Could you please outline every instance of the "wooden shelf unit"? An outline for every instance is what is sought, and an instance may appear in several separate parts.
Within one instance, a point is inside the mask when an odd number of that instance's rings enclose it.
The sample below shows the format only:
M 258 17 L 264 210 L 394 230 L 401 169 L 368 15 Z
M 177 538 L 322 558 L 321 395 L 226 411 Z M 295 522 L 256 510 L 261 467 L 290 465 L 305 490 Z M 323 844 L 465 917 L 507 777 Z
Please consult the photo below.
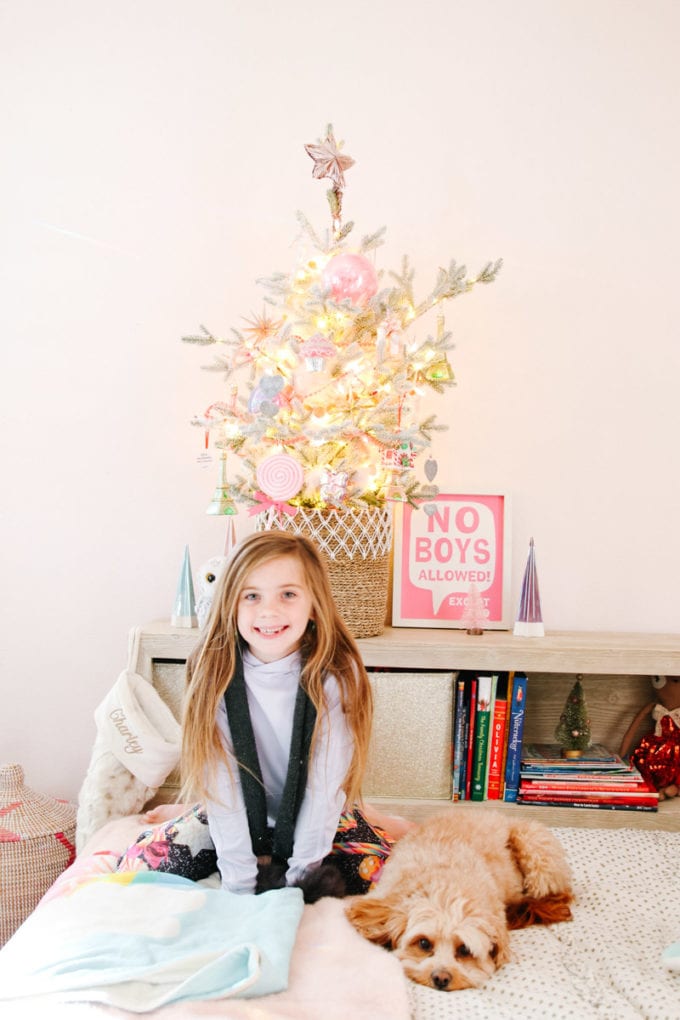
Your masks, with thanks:
M 615 749 L 635 712 L 653 697 L 649 678 L 657 674 L 680 675 L 680 634 L 648 634 L 605 632 L 548 632 L 543 638 L 523 638 L 504 631 L 489 631 L 476 637 L 459 630 L 386 627 L 381 636 L 357 640 L 367 669 L 419 672 L 472 670 L 483 671 L 523 670 L 529 675 L 525 739 L 549 741 L 566 696 L 577 674 L 583 675 L 592 728 L 592 739 Z M 178 713 L 182 690 L 183 664 L 200 637 L 197 629 L 172 628 L 168 622 L 159 621 L 142 628 L 136 670 L 162 689 L 163 695 Z M 659 812 L 645 812 L 558 808 L 492 803 L 511 813 L 536 818 L 550 825 L 596 828 L 637 828 L 680 832 L 680 797 L 660 803 Z M 370 797 L 382 809 L 418 820 L 447 807 L 446 800 L 406 800 Z M 468 809 L 468 803 L 456 803 L 455 809 Z M 168 793 L 175 788 L 170 781 Z

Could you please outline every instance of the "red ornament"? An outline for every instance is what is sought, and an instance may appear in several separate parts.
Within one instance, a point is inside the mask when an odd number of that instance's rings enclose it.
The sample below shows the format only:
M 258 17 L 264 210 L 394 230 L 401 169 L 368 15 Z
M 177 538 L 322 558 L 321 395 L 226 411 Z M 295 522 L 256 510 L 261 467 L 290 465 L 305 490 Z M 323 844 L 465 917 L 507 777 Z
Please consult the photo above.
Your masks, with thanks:
M 680 729 L 668 714 L 659 719 L 661 734 L 651 734 L 644 737 L 637 748 L 631 755 L 631 761 L 638 769 L 644 778 L 660 791 L 671 785 L 680 785 Z

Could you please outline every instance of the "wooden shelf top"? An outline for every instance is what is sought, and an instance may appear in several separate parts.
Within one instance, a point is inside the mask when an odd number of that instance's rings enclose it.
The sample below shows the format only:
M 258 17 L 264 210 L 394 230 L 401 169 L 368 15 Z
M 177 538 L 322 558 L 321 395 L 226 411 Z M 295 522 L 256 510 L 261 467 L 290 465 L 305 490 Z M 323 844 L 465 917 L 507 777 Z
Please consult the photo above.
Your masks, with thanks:
M 515 637 L 511 631 L 487 631 L 480 635 L 469 635 L 463 630 L 399 628 L 386 627 L 383 635 L 358 641 L 367 666 L 389 665 L 423 669 L 432 668 L 493 670 L 511 669 L 547 673 L 636 674 L 642 675 L 665 674 L 680 674 L 680 634 L 656 634 L 604 632 L 546 632 L 545 637 Z
M 511 631 L 487 631 L 478 636 L 469 635 L 463 630 L 431 628 L 397 628 L 388 626 L 380 636 L 359 639 L 358 644 L 366 665 L 375 668 L 506 670 L 512 669 L 545 673 L 583 673 L 613 675 L 650 675 L 659 674 L 680 675 L 680 634 L 656 633 L 548 631 L 543 638 L 515 637 Z M 199 631 L 195 628 L 173 628 L 168 621 L 157 621 L 142 628 L 142 655 L 154 658 L 186 658 L 198 639 Z

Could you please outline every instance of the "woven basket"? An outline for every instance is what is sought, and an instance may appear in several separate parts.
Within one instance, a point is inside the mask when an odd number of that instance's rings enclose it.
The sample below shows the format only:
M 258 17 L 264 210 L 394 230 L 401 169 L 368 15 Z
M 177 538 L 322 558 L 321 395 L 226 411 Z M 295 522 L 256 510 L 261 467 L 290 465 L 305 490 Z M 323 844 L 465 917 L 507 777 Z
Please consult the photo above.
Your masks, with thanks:
M 267 512 L 258 516 L 257 530 L 278 529 L 303 535 L 313 541 L 323 554 L 328 569 L 333 595 L 340 614 L 354 637 L 363 638 L 381 634 L 385 623 L 390 576 L 390 558 L 392 538 L 392 517 L 390 508 L 330 509 L 310 509 L 299 507 L 294 517 Z
M 4 944 L 34 909 L 44 894 L 60 874 L 75 859 L 76 806 L 38 793 L 24 784 L 24 772 L 19 764 L 0 765 L 0 945 Z

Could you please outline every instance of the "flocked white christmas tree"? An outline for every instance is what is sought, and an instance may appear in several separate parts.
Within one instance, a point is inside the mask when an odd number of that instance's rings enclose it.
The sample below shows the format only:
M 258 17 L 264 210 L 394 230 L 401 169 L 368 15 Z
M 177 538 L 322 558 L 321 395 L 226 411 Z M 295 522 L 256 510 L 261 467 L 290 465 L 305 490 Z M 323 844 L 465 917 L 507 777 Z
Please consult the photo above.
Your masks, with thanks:
M 398 271 L 386 273 L 375 266 L 374 253 L 383 241 L 383 230 L 354 241 L 352 222 L 342 222 L 344 173 L 355 161 L 342 152 L 330 126 L 323 141 L 304 147 L 314 161 L 313 176 L 333 182 L 328 194 L 333 227 L 320 234 L 298 213 L 304 252 L 290 271 L 259 281 L 264 290 L 264 309 L 221 338 L 203 326 L 197 335 L 182 337 L 188 343 L 214 346 L 218 353 L 212 368 L 223 372 L 226 382 L 218 399 L 194 419 L 221 453 L 220 479 L 209 513 L 232 514 L 238 501 L 254 512 L 265 509 L 276 515 L 294 515 L 299 507 L 326 509 L 380 506 L 391 500 L 414 502 L 437 493 L 436 487 L 418 485 L 414 469 L 417 456 L 430 445 L 433 432 L 440 428 L 426 398 L 455 383 L 448 355 L 453 346 L 441 309 L 447 301 L 495 279 L 502 262 L 489 263 L 472 279 L 454 260 L 439 271 L 432 290 L 421 300 L 415 296 L 413 271 L 406 257 Z M 435 328 L 418 337 L 415 326 L 427 316 Z

